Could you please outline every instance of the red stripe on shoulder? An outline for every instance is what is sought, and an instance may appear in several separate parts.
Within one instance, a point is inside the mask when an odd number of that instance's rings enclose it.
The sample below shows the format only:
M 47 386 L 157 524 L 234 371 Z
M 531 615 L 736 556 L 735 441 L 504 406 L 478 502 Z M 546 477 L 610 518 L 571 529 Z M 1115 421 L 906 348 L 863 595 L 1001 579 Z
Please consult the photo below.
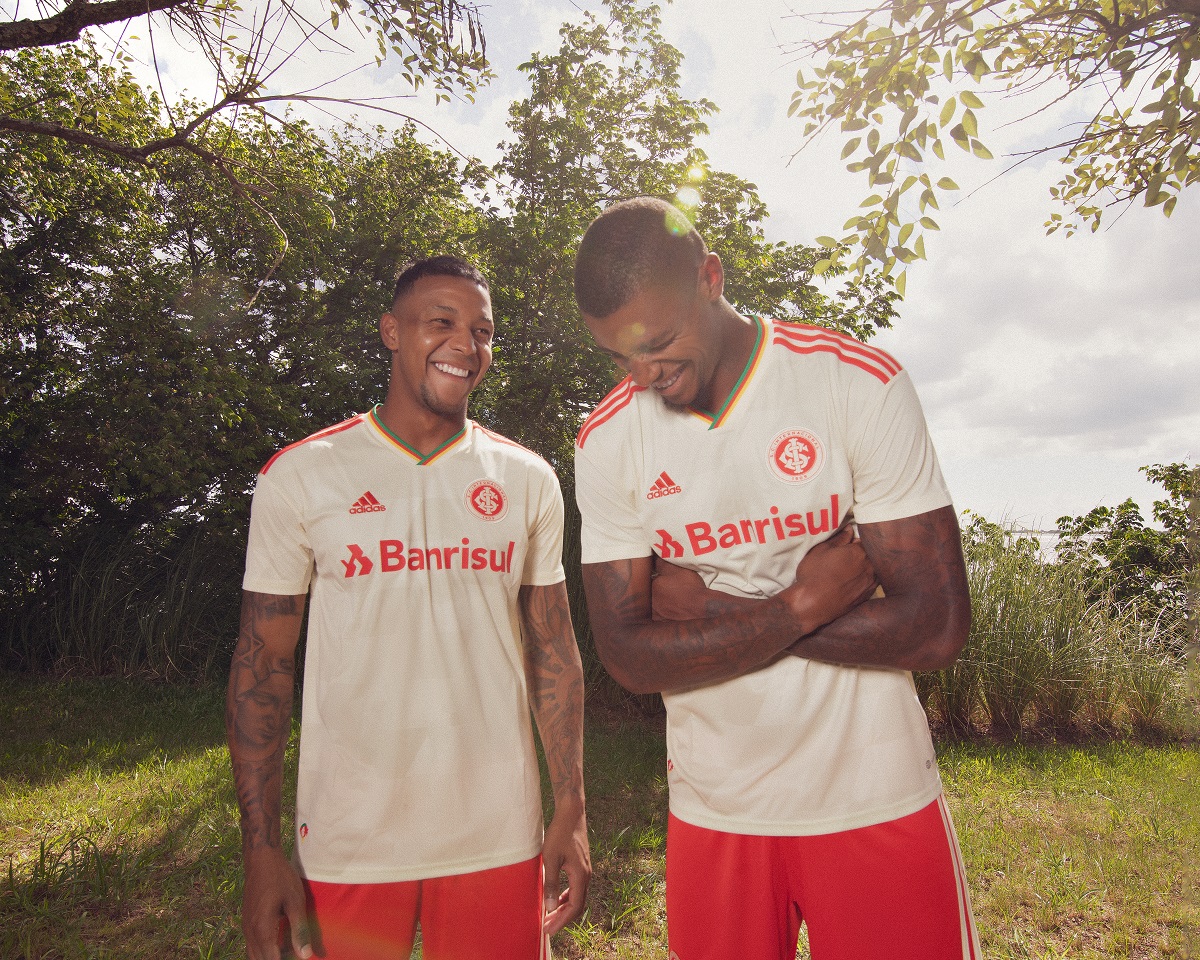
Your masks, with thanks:
M 631 402 L 633 397 L 645 388 L 635 385 L 631 377 L 626 377 L 601 401 L 583 423 L 577 436 L 576 445 L 582 448 L 590 432 L 608 420 Z
M 901 365 L 885 351 L 866 345 L 850 336 L 823 328 L 806 325 L 776 324 L 772 343 L 778 344 L 796 353 L 807 354 L 823 352 L 834 354 L 841 360 L 870 373 L 882 382 L 887 383 L 902 370 Z
M 340 423 L 324 429 L 301 440 L 284 447 L 273 455 L 260 470 L 260 475 L 265 474 L 280 456 L 292 449 L 303 445 L 311 441 L 320 439 L 353 427 L 362 421 L 363 415 L 356 416 Z

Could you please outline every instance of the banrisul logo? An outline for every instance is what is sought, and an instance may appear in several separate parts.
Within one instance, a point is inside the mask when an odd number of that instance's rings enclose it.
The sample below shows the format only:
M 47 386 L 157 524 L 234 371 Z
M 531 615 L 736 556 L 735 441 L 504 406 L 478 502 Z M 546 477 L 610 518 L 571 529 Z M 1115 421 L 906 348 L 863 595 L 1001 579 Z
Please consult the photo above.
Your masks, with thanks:
M 427 545 L 409 544 L 397 539 L 382 539 L 375 545 L 346 544 L 349 558 L 341 561 L 346 579 L 380 573 L 407 571 L 488 571 L 494 573 L 508 573 L 512 572 L 515 540 L 501 547 L 475 545 L 468 537 L 463 537 L 460 543 L 449 545 Z
M 797 428 L 783 431 L 776 435 L 769 444 L 767 454 L 769 466 L 777 478 L 789 483 L 805 483 L 818 476 L 824 464 L 825 455 L 823 445 L 818 437 L 809 431 Z
M 683 525 L 681 534 L 663 529 L 656 530 L 657 539 L 651 547 L 665 560 L 699 556 L 744 545 L 762 545 L 794 538 L 827 534 L 837 529 L 841 520 L 838 494 L 832 494 L 826 506 L 811 510 L 784 513 L 777 505 L 770 506 L 765 515 L 711 520 L 699 519 Z
M 470 511 L 484 520 L 497 521 L 504 517 L 508 508 L 508 499 L 499 483 L 491 479 L 485 478 L 476 481 L 468 486 L 465 495 L 465 502 Z

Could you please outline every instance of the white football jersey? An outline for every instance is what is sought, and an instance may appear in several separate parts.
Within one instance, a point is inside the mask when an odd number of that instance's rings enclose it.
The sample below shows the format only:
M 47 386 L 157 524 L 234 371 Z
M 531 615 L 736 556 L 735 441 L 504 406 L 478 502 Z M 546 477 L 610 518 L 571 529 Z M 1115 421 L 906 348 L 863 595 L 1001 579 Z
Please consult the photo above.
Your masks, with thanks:
M 389 882 L 458 874 L 521 862 L 539 853 L 542 836 L 540 782 L 528 706 L 518 606 L 519 587 L 562 582 L 562 500 L 556 476 L 541 457 L 473 423 L 426 457 L 393 436 L 371 410 L 280 451 L 262 470 L 254 495 L 244 589 L 291 596 L 311 590 L 306 646 L 296 818 L 296 857 L 305 877 L 340 883 Z
M 627 378 L 592 412 L 576 439 L 576 489 L 583 520 L 584 564 L 656 555 L 699 573 L 709 587 L 743 597 L 768 598 L 793 582 L 799 559 L 847 520 L 870 523 L 918 515 L 951 503 L 910 378 L 890 355 L 841 334 L 813 326 L 755 321 L 759 337 L 742 377 L 719 412 L 673 408 Z M 712 829 L 745 834 L 802 835 L 849 829 L 906 816 L 934 800 L 941 788 L 926 718 L 907 671 L 839 666 L 789 656 L 755 673 L 686 692 L 667 694 L 669 807 L 681 820 Z

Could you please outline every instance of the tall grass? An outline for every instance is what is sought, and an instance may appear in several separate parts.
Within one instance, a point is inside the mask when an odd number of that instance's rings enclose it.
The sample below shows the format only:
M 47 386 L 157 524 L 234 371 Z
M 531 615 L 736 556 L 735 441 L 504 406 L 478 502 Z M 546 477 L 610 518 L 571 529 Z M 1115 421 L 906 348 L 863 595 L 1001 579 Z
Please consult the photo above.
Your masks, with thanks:
M 1124 730 L 1150 736 L 1182 725 L 1196 730 L 1198 689 L 1186 690 L 1185 661 L 1177 640 L 1182 628 L 1133 608 L 1114 613 L 1112 604 L 1088 604 L 1075 567 L 1042 560 L 1035 542 L 1014 537 L 1000 526 L 975 519 L 964 532 L 973 609 L 973 628 L 966 650 L 950 669 L 917 677 L 919 691 L 933 719 L 955 734 L 984 729 L 1013 738 L 1030 730 L 1110 732 Z M 223 675 L 236 637 L 243 547 L 241 539 L 194 527 L 165 542 L 149 543 L 137 536 L 95 537 L 78 545 L 20 606 L 0 611 L 0 668 L 66 674 L 142 676 L 156 679 L 193 681 Z M 580 573 L 580 518 L 569 496 L 564 544 L 564 563 L 589 700 L 619 705 L 644 716 L 662 711 L 659 696 L 635 696 L 620 689 L 607 675 L 594 649 Z
M 964 536 L 974 621 L 966 649 L 952 668 L 919 678 L 919 686 L 931 714 L 954 733 L 985 728 L 1010 739 L 1033 729 L 1053 732 L 1127 729 L 1145 736 L 1196 723 L 1196 712 L 1185 691 L 1185 661 L 1169 641 L 1174 626 L 1147 617 L 1135 607 L 1114 613 L 1112 603 L 1087 601 L 1081 586 L 1079 570 L 1071 564 L 1044 562 L 1035 541 L 1018 538 L 1002 528 L 977 519 L 968 526 Z
M 241 557 L 228 538 L 203 528 L 191 530 L 164 543 L 149 543 L 138 533 L 115 536 L 96 534 L 76 545 L 32 594 L 6 611 L 0 662 L 9 669 L 88 674 L 144 675 L 161 680 L 202 679 L 219 674 L 226 668 L 237 628 Z

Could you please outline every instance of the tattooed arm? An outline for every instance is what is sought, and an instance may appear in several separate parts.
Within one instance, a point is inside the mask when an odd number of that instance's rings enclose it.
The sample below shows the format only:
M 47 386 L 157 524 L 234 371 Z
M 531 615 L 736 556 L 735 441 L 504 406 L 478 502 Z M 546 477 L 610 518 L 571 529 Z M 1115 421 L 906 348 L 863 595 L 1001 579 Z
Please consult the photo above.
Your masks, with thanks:
M 701 619 L 667 618 L 674 615 L 652 611 L 651 581 L 652 561 L 650 557 L 583 565 L 582 570 L 596 649 L 607 670 L 626 688 L 641 693 L 687 688 L 716 682 L 756 670 L 786 651 L 793 643 L 862 602 L 876 586 L 866 555 L 847 529 L 811 549 L 798 567 L 796 582 L 768 600 L 739 599 L 705 589 L 703 594 L 723 598 L 701 608 L 708 614 Z
M 959 527 L 954 509 L 948 506 L 919 515 L 892 521 L 859 525 L 859 536 L 886 595 L 869 601 L 795 644 L 790 652 L 806 658 L 842 664 L 891 667 L 912 670 L 936 670 L 951 665 L 965 645 L 971 623 L 971 606 Z
M 299 876 L 283 852 L 281 840 L 281 787 L 284 754 L 291 726 L 295 654 L 306 596 L 284 596 L 244 591 L 240 632 L 232 661 L 226 704 L 226 729 L 241 817 L 245 879 L 242 922 L 249 960 L 278 960 L 279 919 L 286 917 L 290 926 L 293 950 L 299 957 L 311 957 L 304 894 Z
M 564 581 L 550 586 L 523 585 L 519 593 L 529 696 L 547 762 L 554 795 L 554 815 L 546 831 L 542 850 L 546 907 L 545 931 L 551 935 L 578 917 L 583 910 L 591 873 L 585 810 L 583 775 L 583 674 Z M 565 871 L 568 887 L 559 894 L 559 877 Z
M 970 625 L 970 602 L 957 518 L 951 506 L 908 518 L 858 526 L 862 545 L 885 592 L 795 642 L 788 652 L 810 659 L 843 664 L 922 670 L 940 669 L 952 663 L 964 645 Z M 764 602 L 739 598 L 705 588 L 698 575 L 666 564 L 662 575 L 655 580 L 654 610 L 658 617 L 684 619 L 700 608 L 711 618 Z

